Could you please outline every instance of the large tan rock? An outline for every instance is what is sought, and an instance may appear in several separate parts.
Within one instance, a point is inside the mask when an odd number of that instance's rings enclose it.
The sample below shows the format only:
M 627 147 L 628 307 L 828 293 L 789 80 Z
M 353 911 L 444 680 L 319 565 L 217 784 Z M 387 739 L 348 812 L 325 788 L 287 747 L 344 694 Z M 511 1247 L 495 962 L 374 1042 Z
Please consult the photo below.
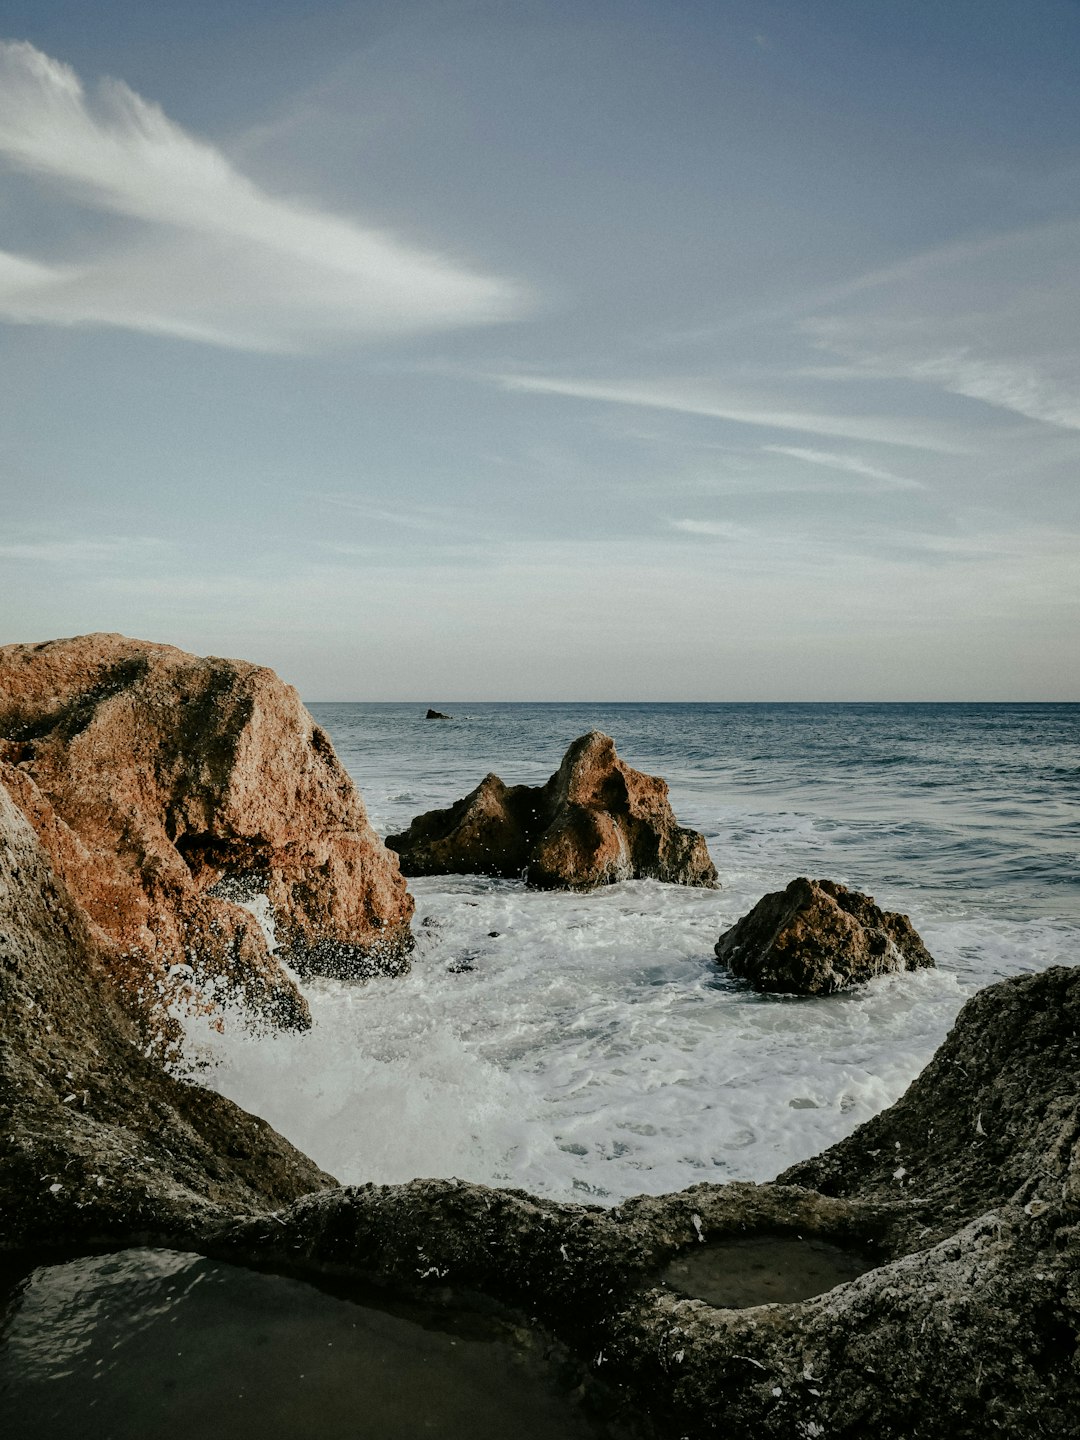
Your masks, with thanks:
M 930 967 L 935 963 L 906 915 L 881 910 L 871 897 L 831 881 L 797 877 L 782 892 L 769 893 L 718 940 L 714 953 L 734 976 L 745 978 L 760 991 L 810 995 L 830 993 L 886 973 Z
M 0 649 L 0 778 L 34 827 L 58 872 L 112 954 L 115 975 L 150 1001 L 172 998 L 178 987 L 207 1007 L 236 992 L 275 1023 L 306 1024 L 306 1004 L 280 960 L 302 971 L 350 976 L 406 969 L 413 903 L 397 865 L 372 830 L 355 787 L 296 693 L 268 669 L 237 660 L 199 658 L 174 648 L 106 633 Z M 272 954 L 256 917 L 241 904 L 266 895 L 280 948 Z
M 431 811 L 414 819 L 407 831 L 387 837 L 388 846 L 399 853 L 405 875 L 472 873 L 525 878 L 529 884 L 543 888 L 587 889 L 628 879 L 647 878 L 698 886 L 715 886 L 717 874 L 702 835 L 678 825 L 668 799 L 668 785 L 661 779 L 635 770 L 618 757 L 611 737 L 592 731 L 572 742 L 557 772 L 542 786 L 506 786 L 497 775 L 488 774 L 476 789 L 448 809 Z
M 111 977 L 112 946 L 100 936 L 53 869 L 36 834 L 6 791 L 0 786 L 0 1250 L 40 1244 L 71 1245 L 106 1237 L 115 1243 L 151 1232 L 195 1239 L 208 1223 L 240 1213 L 265 1212 L 333 1182 L 328 1176 L 264 1123 L 223 1097 L 174 1078 L 145 1053 L 144 1036 L 122 1003 Z

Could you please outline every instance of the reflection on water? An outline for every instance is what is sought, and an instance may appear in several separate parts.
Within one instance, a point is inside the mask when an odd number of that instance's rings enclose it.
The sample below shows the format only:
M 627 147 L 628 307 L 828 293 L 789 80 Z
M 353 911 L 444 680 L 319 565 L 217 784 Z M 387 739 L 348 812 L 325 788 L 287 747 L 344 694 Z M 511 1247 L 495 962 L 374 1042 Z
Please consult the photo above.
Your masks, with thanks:
M 558 1389 L 541 1339 L 504 1321 L 440 1314 L 437 1328 L 291 1280 L 171 1251 L 138 1249 L 39 1268 L 8 1292 L 0 1351 L 0 1433 L 8 1440 L 212 1440 L 281 1440 L 314 1436 L 327 1440 L 414 1440 L 418 1436 L 478 1440 L 587 1440 L 602 1433 Z

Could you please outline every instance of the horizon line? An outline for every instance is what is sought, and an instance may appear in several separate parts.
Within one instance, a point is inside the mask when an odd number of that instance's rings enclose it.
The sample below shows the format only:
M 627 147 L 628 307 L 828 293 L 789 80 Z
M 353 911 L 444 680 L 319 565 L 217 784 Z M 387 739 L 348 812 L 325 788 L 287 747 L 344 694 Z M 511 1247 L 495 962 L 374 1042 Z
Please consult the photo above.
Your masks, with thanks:
M 638 706 L 643 705 L 718 705 L 731 706 L 798 705 L 845 705 L 849 706 L 898 705 L 952 706 L 967 705 L 992 706 L 1015 705 L 1059 706 L 1080 705 L 1080 698 L 1064 699 L 1019 698 L 1005 699 L 788 699 L 725 700 L 721 699 L 658 699 L 638 700 L 616 699 L 484 699 L 474 698 L 442 699 L 437 703 L 447 705 L 524 705 L 543 706 L 576 705 Z M 435 702 L 428 698 L 360 699 L 304 699 L 304 705 L 355 704 L 406 705 L 436 708 Z

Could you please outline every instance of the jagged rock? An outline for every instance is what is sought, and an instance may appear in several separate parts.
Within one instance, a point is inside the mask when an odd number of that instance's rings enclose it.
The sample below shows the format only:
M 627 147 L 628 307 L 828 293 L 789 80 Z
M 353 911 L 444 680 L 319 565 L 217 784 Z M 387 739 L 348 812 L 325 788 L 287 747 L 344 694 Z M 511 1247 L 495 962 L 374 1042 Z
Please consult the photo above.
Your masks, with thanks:
M 429 720 L 448 720 L 452 718 L 450 715 L 435 709 L 429 708 L 426 713 L 425 718 Z
M 557 772 L 542 786 L 506 786 L 496 774 L 488 774 L 476 789 L 447 809 L 428 812 L 415 818 L 407 831 L 387 837 L 387 845 L 399 854 L 405 875 L 472 873 L 523 878 L 540 888 L 586 889 L 627 879 L 647 878 L 698 886 L 715 886 L 716 872 L 701 834 L 678 826 L 668 800 L 668 787 L 663 780 L 635 770 L 617 757 L 611 738 L 593 731 L 572 742 Z
M 58 871 L 102 940 L 110 942 L 116 978 L 153 1000 L 183 985 L 207 1008 L 236 992 L 275 1023 L 306 1024 L 306 1003 L 278 961 L 282 958 L 301 971 L 349 975 L 406 969 L 412 901 L 397 865 L 371 829 L 355 787 L 293 690 L 268 669 L 236 660 L 198 658 L 180 650 L 114 635 L 93 635 L 0 650 L 0 778 L 35 828 Z M 272 956 L 255 916 L 241 905 L 265 894 L 280 949 Z
M 807 995 L 831 993 L 886 973 L 930 967 L 935 963 L 906 915 L 881 911 L 872 898 L 829 880 L 813 881 L 799 876 L 782 891 L 765 895 L 751 911 L 720 936 L 714 952 L 733 975 L 748 979 L 756 990 Z
M 0 1247 L 79 1243 L 140 1234 L 199 1236 L 229 1215 L 265 1212 L 334 1182 L 264 1123 L 217 1094 L 175 1080 L 144 1052 L 141 1032 L 125 1010 L 108 973 L 111 951 L 55 873 L 36 834 L 4 789 L 0 786 Z

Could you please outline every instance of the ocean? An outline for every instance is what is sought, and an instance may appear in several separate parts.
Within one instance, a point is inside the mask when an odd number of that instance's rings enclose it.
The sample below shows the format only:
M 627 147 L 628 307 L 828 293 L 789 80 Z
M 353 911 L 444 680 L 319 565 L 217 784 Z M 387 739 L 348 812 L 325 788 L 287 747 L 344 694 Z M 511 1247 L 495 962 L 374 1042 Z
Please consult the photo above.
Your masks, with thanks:
M 1080 706 L 1023 704 L 439 704 L 451 721 L 427 721 L 423 704 L 311 704 L 360 790 L 379 834 L 403 830 L 414 815 L 460 798 L 493 769 L 508 783 L 544 781 L 575 737 L 595 728 L 612 735 L 622 759 L 667 780 L 678 820 L 705 833 L 723 887 L 717 892 L 633 881 L 583 895 L 527 891 L 520 883 L 469 876 L 414 879 L 417 945 L 410 975 L 368 983 L 304 982 L 315 1024 L 306 1034 L 265 1035 L 231 1015 L 221 1035 L 189 1021 L 187 1059 L 199 1079 L 262 1116 L 344 1183 L 397 1182 L 420 1176 L 450 1176 L 602 1204 L 706 1181 L 765 1180 L 842 1137 L 898 1097 L 935 1051 L 968 996 L 999 979 L 1080 958 Z M 759 996 L 718 968 L 712 951 L 718 936 L 761 897 L 799 874 L 842 881 L 909 915 L 937 962 L 937 969 L 879 979 L 852 992 L 816 999 Z

